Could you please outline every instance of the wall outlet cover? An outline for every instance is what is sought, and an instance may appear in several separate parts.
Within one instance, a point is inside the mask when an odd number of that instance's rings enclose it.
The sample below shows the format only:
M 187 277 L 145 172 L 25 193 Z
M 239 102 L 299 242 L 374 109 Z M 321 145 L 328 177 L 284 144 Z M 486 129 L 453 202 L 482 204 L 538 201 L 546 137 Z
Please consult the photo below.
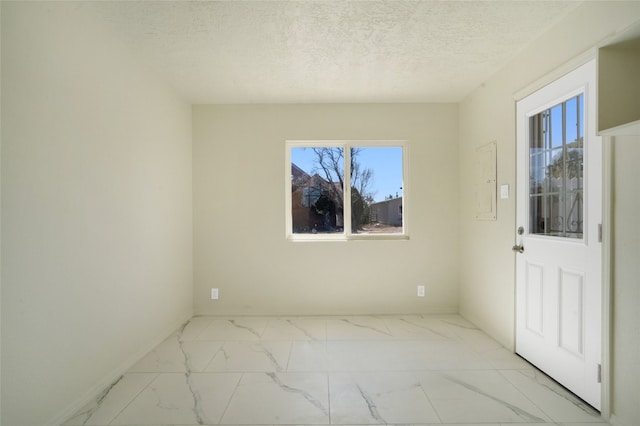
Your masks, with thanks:
M 500 186 L 500 198 L 503 199 L 508 199 L 509 197 L 509 186 L 508 184 L 504 184 Z

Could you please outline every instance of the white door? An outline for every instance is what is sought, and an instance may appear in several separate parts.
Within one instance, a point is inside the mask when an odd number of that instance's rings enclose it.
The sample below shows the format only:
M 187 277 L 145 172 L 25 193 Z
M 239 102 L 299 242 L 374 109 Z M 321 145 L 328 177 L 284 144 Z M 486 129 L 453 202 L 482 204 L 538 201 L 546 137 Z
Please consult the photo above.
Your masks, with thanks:
M 517 192 L 516 281 L 516 352 L 597 409 L 601 406 L 600 365 L 601 361 L 601 238 L 599 234 L 601 219 L 602 143 L 595 130 L 595 94 L 596 64 L 591 61 L 517 103 Z

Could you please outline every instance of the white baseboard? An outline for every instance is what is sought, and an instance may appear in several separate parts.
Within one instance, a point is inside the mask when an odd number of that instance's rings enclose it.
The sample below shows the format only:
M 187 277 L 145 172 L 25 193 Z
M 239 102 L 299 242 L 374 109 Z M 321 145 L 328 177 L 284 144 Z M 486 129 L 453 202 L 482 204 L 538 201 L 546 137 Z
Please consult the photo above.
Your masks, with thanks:
M 189 315 L 167 331 L 161 333 L 153 338 L 149 344 L 126 360 L 123 364 L 104 377 L 100 382 L 85 392 L 85 394 L 63 410 L 50 421 L 45 426 L 59 426 L 68 420 L 82 408 L 89 403 L 93 401 L 106 389 L 116 381 L 139 360 L 161 343 L 187 321 L 192 318 L 192 314 Z

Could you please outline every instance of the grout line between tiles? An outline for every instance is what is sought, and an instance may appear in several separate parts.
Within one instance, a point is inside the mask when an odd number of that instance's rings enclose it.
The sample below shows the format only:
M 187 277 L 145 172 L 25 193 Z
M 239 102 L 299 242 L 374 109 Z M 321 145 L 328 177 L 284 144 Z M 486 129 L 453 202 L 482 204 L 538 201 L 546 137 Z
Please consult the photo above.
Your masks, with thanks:
M 112 419 L 109 420 L 108 424 L 111 425 L 140 395 L 156 381 L 162 373 L 154 373 L 155 377 L 147 383 L 147 385 L 142 388 L 138 393 L 125 404 L 123 408 L 114 415 Z M 128 374 L 150 374 L 148 373 L 125 373 L 125 377 Z M 85 423 L 86 425 L 86 420 Z
M 328 409 L 329 425 L 333 424 L 332 418 L 331 399 L 331 382 L 330 375 L 327 371 L 326 375 L 327 385 L 327 397 Z
M 197 324 L 197 331 L 194 338 L 185 341 L 217 342 L 221 344 L 209 358 L 210 350 L 200 355 L 204 368 L 197 373 L 213 375 L 232 373 L 237 375 L 237 381 L 231 391 L 225 406 L 223 400 L 219 406 L 222 410 L 218 423 L 222 424 L 224 417 L 236 409 L 238 404 L 237 398 L 240 385 L 247 374 L 271 372 L 279 374 L 324 374 L 327 388 L 326 392 L 328 408 L 328 423 L 333 425 L 335 415 L 332 411 L 332 392 L 331 385 L 343 375 L 349 374 L 373 376 L 386 374 L 413 375 L 447 374 L 449 372 L 462 372 L 487 371 L 496 372 L 505 380 L 526 400 L 547 417 L 542 425 L 555 424 L 553 418 L 537 403 L 529 396 L 537 394 L 526 393 L 527 388 L 522 389 L 506 377 L 507 371 L 530 371 L 524 368 L 498 368 L 503 364 L 510 367 L 518 364 L 503 362 L 501 357 L 496 363 L 485 357 L 485 351 L 480 350 L 486 342 L 468 331 L 476 330 L 464 325 L 455 324 L 451 321 L 438 320 L 448 329 L 460 329 L 443 339 L 422 338 L 420 331 L 409 328 L 391 318 L 377 318 L 381 321 L 373 325 L 388 332 L 390 336 L 371 337 L 359 339 L 357 333 L 350 329 L 340 329 L 332 328 L 335 324 L 325 319 L 313 324 L 312 330 L 313 340 L 279 338 L 291 335 L 291 330 L 278 328 L 282 325 L 274 319 L 268 320 L 264 326 L 254 328 L 260 335 L 259 340 L 201 338 L 210 336 L 217 337 L 217 329 L 212 327 L 215 320 L 203 321 Z M 433 368 L 433 364 L 417 361 L 413 358 L 406 365 L 407 369 L 397 369 L 397 364 L 363 363 L 352 357 L 344 361 L 340 357 L 344 354 L 348 355 L 355 347 L 355 352 L 368 355 L 367 350 L 379 348 L 386 350 L 391 346 L 403 343 L 419 343 L 420 349 L 423 345 L 432 346 L 435 354 L 442 350 L 451 351 L 459 350 L 470 354 L 469 363 L 463 357 L 460 366 L 469 365 L 476 368 Z M 225 348 L 230 343 L 240 342 L 267 344 L 274 342 L 285 342 L 289 344 L 288 353 L 283 373 L 268 366 L 266 370 L 258 368 L 254 371 L 243 367 L 246 363 L 242 360 L 234 370 L 228 370 L 228 364 L 222 371 L 207 371 L 214 363 L 217 357 L 224 353 Z M 173 372 L 148 371 L 150 381 L 125 404 L 109 421 L 111 425 L 163 374 L 168 374 Z M 429 383 L 418 380 L 419 385 L 439 422 L 429 424 L 434 425 L 443 423 L 441 414 L 427 394 L 425 386 Z M 300 354 L 294 346 L 315 345 L 321 341 L 320 347 L 302 348 L 306 351 L 313 350 L 313 357 L 299 364 Z M 357 368 L 369 365 L 378 365 L 388 368 L 362 370 Z M 332 335 L 338 337 L 351 334 L 356 337 L 347 338 L 329 339 L 329 330 L 332 329 Z M 438 322 L 419 322 L 426 325 L 435 324 L 436 331 L 442 329 Z M 316 333 L 324 328 L 324 338 L 315 339 Z M 447 360 L 436 358 L 438 364 L 453 365 Z M 306 367 L 297 371 L 290 370 L 297 365 Z M 370 328 L 368 322 L 362 322 L 361 328 Z M 215 348 L 215 345 L 199 345 L 203 347 Z M 124 374 L 144 374 L 139 371 Z M 272 339 L 265 339 L 265 335 L 276 337 Z M 415 346 L 408 344 L 407 351 Z M 335 369 L 336 366 L 346 366 L 342 369 Z M 410 324 L 416 327 L 425 328 L 417 324 Z M 459 423 L 468 426 L 472 423 Z M 230 381 L 228 389 L 234 384 Z M 501 423 L 506 426 L 512 423 Z M 222 334 L 228 337 L 234 335 Z M 368 335 L 363 331 L 362 336 Z M 490 425 L 502 424 L 498 422 Z M 323 361 L 316 362 L 317 358 Z
M 234 388 L 220 417 L 218 424 L 223 424 L 222 422 L 236 393 L 241 382 L 245 375 L 245 373 L 241 373 L 238 378 L 238 380 Z
M 429 397 L 424 388 L 421 381 L 419 381 L 419 384 L 420 388 L 425 396 L 426 399 L 429 403 L 434 412 L 438 418 L 439 422 L 439 423 L 443 423 L 442 418 L 440 414 L 433 403 L 433 402 Z

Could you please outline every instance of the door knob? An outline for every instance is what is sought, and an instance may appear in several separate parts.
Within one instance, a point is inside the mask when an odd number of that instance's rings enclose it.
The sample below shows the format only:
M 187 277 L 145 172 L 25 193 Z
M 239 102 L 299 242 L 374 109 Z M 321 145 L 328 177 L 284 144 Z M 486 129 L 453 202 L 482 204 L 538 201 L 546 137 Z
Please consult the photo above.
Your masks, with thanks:
M 524 248 L 523 245 L 514 245 L 512 248 L 513 251 L 515 252 L 522 253 L 524 252 Z

